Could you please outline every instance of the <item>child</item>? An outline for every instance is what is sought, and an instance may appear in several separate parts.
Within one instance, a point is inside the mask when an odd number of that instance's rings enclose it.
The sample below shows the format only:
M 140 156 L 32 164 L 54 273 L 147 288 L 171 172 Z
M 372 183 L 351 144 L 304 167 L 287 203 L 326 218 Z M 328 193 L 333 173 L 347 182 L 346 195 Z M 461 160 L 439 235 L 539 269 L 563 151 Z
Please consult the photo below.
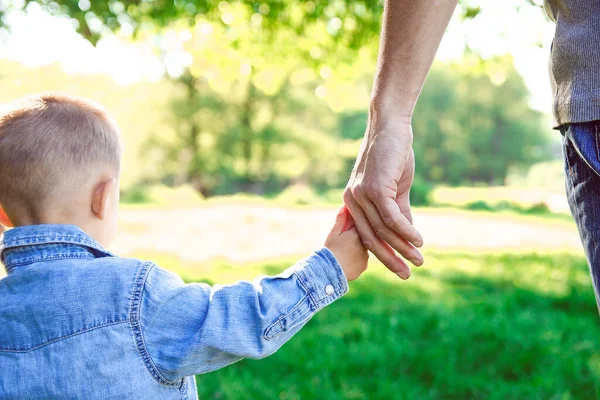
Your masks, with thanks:
M 86 101 L 58 95 L 42 95 L 28 100 L 0 116 L 0 204 L 5 212 L 1 222 L 13 221 L 15 228 L 4 233 L 0 256 L 8 275 L 0 281 L 0 399 L 56 398 L 67 399 L 196 399 L 194 375 L 216 370 L 245 357 L 260 358 L 270 355 L 294 335 L 315 313 L 348 291 L 347 281 L 357 278 L 366 268 L 368 256 L 345 208 L 340 211 L 324 247 L 279 275 L 228 285 L 185 284 L 179 277 L 149 262 L 117 257 L 104 249 L 116 234 L 121 152 L 117 129 L 104 111 Z

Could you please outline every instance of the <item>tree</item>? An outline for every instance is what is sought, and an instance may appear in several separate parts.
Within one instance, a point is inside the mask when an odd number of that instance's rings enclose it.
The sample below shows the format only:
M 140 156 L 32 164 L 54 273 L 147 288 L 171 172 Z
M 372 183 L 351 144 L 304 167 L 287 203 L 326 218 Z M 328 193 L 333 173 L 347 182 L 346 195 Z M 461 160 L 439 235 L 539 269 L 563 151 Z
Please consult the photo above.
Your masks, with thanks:
M 315 27 L 309 35 L 301 35 L 291 27 L 280 27 L 276 36 L 262 28 L 262 20 L 245 18 L 245 8 L 239 5 L 221 5 L 221 9 L 230 16 L 225 27 L 220 22 L 198 16 L 194 30 L 183 25 L 171 27 L 164 34 L 173 37 L 184 37 L 181 50 L 191 55 L 191 62 L 176 81 L 182 92 L 174 102 L 173 116 L 179 139 L 167 145 L 157 137 L 155 141 L 170 160 L 186 160 L 177 167 L 166 171 L 167 181 L 179 180 L 183 177 L 205 194 L 242 190 L 260 193 L 279 189 L 293 181 L 319 182 L 323 185 L 338 185 L 338 177 L 347 164 L 336 155 L 337 139 L 329 133 L 335 132 L 336 116 L 318 95 L 343 58 L 356 51 L 349 48 L 339 48 L 334 55 L 321 49 L 335 48 L 335 41 L 326 26 Z M 368 62 L 370 70 L 375 61 L 373 55 Z
M 266 0 L 262 2 L 247 0 L 230 1 L 216 0 L 143 1 L 135 0 L 109 1 L 105 2 L 84 0 L 83 1 L 59 0 L 49 2 L 45 0 L 25 0 L 22 5 L 26 7 L 32 3 L 37 3 L 53 15 L 69 16 L 76 21 L 79 32 L 94 43 L 108 31 L 130 30 L 135 34 L 145 33 L 149 30 L 154 32 L 170 26 L 173 22 L 182 22 L 189 26 L 194 26 L 198 16 L 215 21 L 220 20 L 223 25 L 228 25 L 231 15 L 227 9 L 231 5 L 242 10 L 248 22 L 259 19 L 264 29 L 276 34 L 281 27 L 290 28 L 302 35 L 316 26 L 325 24 L 340 43 L 356 48 L 369 41 L 378 34 L 380 25 L 381 3 L 377 0 L 328 1 L 322 0 L 305 1 L 301 0 Z M 9 5 L 4 12 L 11 10 L 14 6 Z
M 160 179 L 169 184 L 190 183 L 204 194 L 223 193 L 242 190 L 263 193 L 279 189 L 292 182 L 304 182 L 320 188 L 343 186 L 353 163 L 366 122 L 366 108 L 377 53 L 381 8 L 380 1 L 266 0 L 260 3 L 252 1 L 112 1 L 108 2 L 25 0 L 25 6 L 36 4 L 57 15 L 67 15 L 78 22 L 78 31 L 92 42 L 113 31 L 130 31 L 139 38 L 154 36 L 166 62 L 172 49 L 188 56 L 173 77 L 174 92 L 166 121 L 172 129 L 156 131 L 146 148 L 152 159 L 160 160 Z M 427 82 L 417 108 L 414 120 L 417 172 L 422 180 L 455 184 L 474 182 L 502 183 L 510 167 L 527 165 L 545 156 L 543 135 L 540 129 L 540 115 L 527 108 L 527 92 L 510 59 L 483 62 L 471 54 L 465 61 L 449 66 L 435 66 Z M 464 18 L 476 18 L 479 10 L 466 1 L 460 5 Z
M 449 65 L 435 65 L 427 81 L 416 109 L 413 121 L 416 138 L 414 144 L 418 175 L 429 182 L 441 182 L 455 185 L 469 183 L 503 184 L 509 169 L 513 167 L 526 167 L 550 157 L 549 138 L 543 126 L 543 115 L 528 108 L 528 92 L 510 57 L 484 61 L 471 53 L 460 63 Z

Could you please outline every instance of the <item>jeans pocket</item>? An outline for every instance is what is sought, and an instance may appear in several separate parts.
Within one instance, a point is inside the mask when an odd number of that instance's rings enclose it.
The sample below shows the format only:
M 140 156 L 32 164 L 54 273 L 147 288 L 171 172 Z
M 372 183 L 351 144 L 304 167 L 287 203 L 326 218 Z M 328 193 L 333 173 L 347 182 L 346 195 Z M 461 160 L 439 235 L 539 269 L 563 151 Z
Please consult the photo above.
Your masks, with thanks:
M 593 128 L 593 132 L 595 140 L 596 154 L 596 160 L 600 165 L 600 123 L 595 123 Z
M 566 153 L 570 164 L 581 160 L 596 174 L 600 176 L 600 121 L 588 123 L 584 123 L 570 124 L 565 133 L 566 145 L 567 149 L 572 154 Z M 568 149 L 570 144 L 573 149 Z M 580 159 L 575 161 L 575 158 Z

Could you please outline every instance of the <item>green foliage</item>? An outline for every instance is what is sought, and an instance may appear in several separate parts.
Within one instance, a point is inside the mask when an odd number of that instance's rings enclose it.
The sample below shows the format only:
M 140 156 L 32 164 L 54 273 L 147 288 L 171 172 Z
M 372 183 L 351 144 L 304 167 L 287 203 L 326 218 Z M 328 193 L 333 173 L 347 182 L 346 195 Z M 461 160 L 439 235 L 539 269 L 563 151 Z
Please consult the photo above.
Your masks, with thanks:
M 550 213 L 550 211 L 548 207 L 545 203 L 538 203 L 525 210 L 526 213 L 531 214 L 545 214 Z
M 338 50 L 334 57 L 321 50 L 331 44 L 331 35 L 325 26 L 316 27 L 307 38 L 284 25 L 278 29 L 277 37 L 255 29 L 242 18 L 231 22 L 226 30 L 208 16 L 196 18 L 199 29 L 194 30 L 185 48 L 193 57 L 193 62 L 176 81 L 170 124 L 175 127 L 174 136 L 168 138 L 163 134 L 156 136 L 150 149 L 161 154 L 165 168 L 161 181 L 175 184 L 190 183 L 205 195 L 226 194 L 242 191 L 263 194 L 280 191 L 289 184 L 307 182 L 316 187 L 334 187 L 342 185 L 358 149 L 358 141 L 338 134 L 338 115 L 330 106 L 331 98 L 325 99 L 326 83 L 335 73 L 333 68 L 341 63 L 345 56 L 353 53 L 352 49 Z M 360 86 L 340 73 L 340 78 L 332 81 L 355 87 L 367 96 L 371 77 Z M 307 57 L 314 59 L 321 67 L 319 74 L 307 66 Z M 264 54 L 267 48 L 288 48 L 287 52 Z M 239 4 L 227 6 L 231 13 L 244 13 Z M 288 43 L 298 43 L 294 48 Z
M 503 184 L 511 168 L 519 167 L 525 168 L 537 162 L 550 158 L 550 137 L 543 125 L 542 115 L 528 107 L 528 92 L 521 78 L 516 71 L 510 57 L 482 62 L 478 57 L 468 56 L 463 63 L 451 65 L 435 65 L 427 80 L 413 117 L 413 126 L 415 133 L 414 147 L 417 173 L 427 181 L 454 185 L 478 183 Z
M 292 185 L 287 188 L 278 196 L 276 200 L 283 203 L 288 204 L 305 205 L 318 204 L 324 202 L 318 196 L 313 189 L 308 186 L 304 185 Z
M 95 44 L 106 32 L 132 31 L 135 37 L 163 29 L 176 22 L 193 27 L 199 16 L 212 19 L 227 27 L 236 19 L 252 24 L 274 36 L 278 34 L 281 27 L 292 30 L 301 35 L 308 35 L 316 28 L 325 26 L 336 47 L 341 46 L 358 49 L 363 45 L 378 39 L 383 2 L 379 0 L 338 0 L 334 1 L 320 0 L 266 0 L 259 2 L 248 0 L 194 0 L 160 1 L 126 0 L 114 1 L 91 1 L 87 2 L 68 0 L 25 0 L 21 2 L 9 2 L 0 7 L 0 27 L 4 26 L 2 17 L 5 12 L 35 4 L 40 6 L 52 15 L 71 17 L 80 34 Z M 473 6 L 471 1 L 459 1 L 462 17 L 466 19 L 476 18 L 482 9 L 478 6 Z M 528 0 L 528 4 L 539 7 L 533 0 Z M 233 8 L 239 12 L 231 12 Z
M 131 26 L 139 37 L 152 37 L 159 53 L 165 55 L 173 46 L 191 57 L 182 74 L 159 84 L 137 84 L 132 91 L 134 98 L 105 78 L 73 78 L 83 89 L 70 82 L 55 69 L 41 77 L 24 78 L 16 67 L 9 69 L 3 82 L 27 80 L 29 90 L 60 89 L 100 100 L 116 115 L 126 142 L 124 186 L 126 200 L 130 186 L 143 184 L 189 185 L 204 196 L 225 195 L 242 192 L 273 196 L 293 184 L 307 185 L 320 192 L 345 187 L 367 124 L 367 108 L 378 46 L 381 6 L 379 1 L 267 1 L 259 3 L 247 1 L 186 0 L 170 2 L 122 1 L 100 2 L 44 1 L 32 0 L 53 14 L 70 16 L 79 22 L 78 30 L 92 41 L 107 33 Z M 510 172 L 548 158 L 548 137 L 543 133 L 541 115 L 528 108 L 528 93 L 510 58 L 483 61 L 471 54 L 462 63 L 434 65 L 420 99 L 413 119 L 417 182 L 412 192 L 413 204 L 428 204 L 431 184 L 503 184 Z M 464 18 L 476 18 L 479 8 L 466 1 L 462 8 Z M 145 201 L 142 193 L 133 188 L 130 201 Z M 23 86 L 7 92 L 27 92 Z
M 378 36 L 382 6 L 379 0 L 337 1 L 314 0 L 310 1 L 298 0 L 268 0 L 261 2 L 246 0 L 237 1 L 205 0 L 188 0 L 151 2 L 138 0 L 102 1 L 79 2 L 70 0 L 57 0 L 50 2 L 43 0 L 25 0 L 23 4 L 37 3 L 53 15 L 68 16 L 75 20 L 80 33 L 94 43 L 107 31 L 133 30 L 135 35 L 143 35 L 148 30 L 160 30 L 176 22 L 192 26 L 196 23 L 198 16 L 212 19 L 227 27 L 236 19 L 253 24 L 275 36 L 281 26 L 295 31 L 299 34 L 307 33 L 317 26 L 327 26 L 334 41 L 342 45 L 356 48 Z M 340 21 L 341 25 L 337 21 L 331 22 L 335 17 Z
M 126 204 L 144 204 L 164 206 L 181 207 L 199 206 L 203 199 L 202 195 L 192 187 L 185 185 L 173 188 L 163 185 L 136 185 L 124 191 L 121 197 L 121 203 Z
M 475 18 L 481 11 L 481 6 L 473 7 L 468 6 L 464 8 L 463 13 L 463 18 L 467 19 L 471 18 Z
M 340 114 L 339 119 L 339 129 L 341 137 L 346 138 L 352 140 L 359 140 L 363 138 L 368 121 L 368 113 L 363 110 L 359 111 L 347 111 Z
M 597 338 L 600 334 L 596 307 L 585 258 L 566 254 L 474 254 L 429 252 L 426 256 L 428 266 L 415 270 L 412 280 L 401 282 L 377 264 L 362 278 L 351 284 L 350 293 L 322 311 L 273 356 L 263 360 L 245 360 L 215 372 L 197 377 L 199 397 L 235 399 L 259 398 L 306 399 L 318 398 L 337 399 L 548 399 L 553 398 L 590 399 L 600 397 L 600 358 L 597 352 Z M 242 273 L 245 277 L 255 273 L 277 273 L 289 264 L 282 263 L 254 267 Z M 223 267 L 222 274 L 232 281 L 239 278 L 242 270 Z M 213 269 L 206 278 L 221 282 L 219 269 Z
M 533 188 L 538 188 L 562 194 L 565 189 L 565 183 L 564 160 L 555 160 L 535 164 L 530 167 L 526 173 L 518 173 L 510 174 L 507 178 L 507 184 L 514 187 Z
M 139 188 L 133 190 L 130 199 L 128 190 L 135 185 L 161 183 L 170 186 L 189 185 L 204 195 L 226 195 L 242 191 L 266 195 L 279 193 L 292 183 L 307 185 L 320 192 L 344 187 L 353 165 L 366 122 L 366 111 L 347 106 L 335 112 L 336 97 L 321 99 L 315 95 L 315 86 L 327 83 L 314 76 L 299 83 L 293 78 L 303 70 L 290 67 L 289 78 L 270 91 L 265 88 L 259 69 L 251 80 L 237 74 L 219 81 L 227 90 L 209 82 L 204 73 L 197 77 L 189 72 L 175 82 L 145 83 L 122 87 L 103 76 L 68 76 L 55 66 L 32 70 L 5 60 L 0 78 L 3 88 L 0 100 L 5 101 L 36 91 L 57 90 L 92 98 L 105 105 L 121 126 L 125 145 L 125 153 L 122 182 L 127 202 L 146 202 Z M 523 169 L 543 156 L 550 142 L 538 124 L 532 125 L 538 115 L 527 108 L 526 97 L 517 97 L 494 104 L 496 97 L 468 98 L 464 100 L 480 108 L 477 113 L 465 113 L 459 96 L 474 96 L 469 87 L 487 82 L 489 90 L 510 92 L 510 88 L 493 86 L 488 77 L 472 78 L 471 74 L 451 72 L 466 66 L 454 65 L 448 67 L 436 66 L 432 72 L 419 104 L 414 120 L 417 179 L 412 191 L 413 204 L 428 204 L 432 183 L 456 184 L 500 181 L 514 169 Z M 555 187 L 563 191 L 562 164 L 554 162 L 535 166 L 525 179 L 509 178 L 512 184 L 529 187 Z M 456 79 L 454 88 L 447 87 L 441 92 L 433 91 L 433 87 L 441 85 L 447 79 Z M 339 78 L 336 85 L 357 86 L 350 78 Z M 524 113 L 516 119 L 508 118 L 507 113 Z M 365 83 L 363 104 L 367 104 L 368 89 Z M 218 62 L 205 56 L 203 64 Z M 226 68 L 236 67 L 236 61 L 231 61 Z M 494 150 L 500 136 L 500 151 Z M 505 68 L 514 72 L 510 64 Z
M 147 204 L 153 202 L 148 192 L 148 186 L 142 185 L 135 185 L 121 192 L 120 201 L 121 204 Z
M 342 204 L 343 200 L 343 195 L 344 189 L 342 188 L 338 188 L 340 189 L 332 189 L 328 190 L 321 194 L 321 196 L 325 203 L 330 204 Z
M 289 51 L 282 57 L 275 55 L 266 62 L 259 49 L 272 39 L 250 36 L 243 25 L 232 25 L 228 31 L 212 30 L 211 37 L 193 38 L 190 50 L 194 55 L 194 62 L 187 73 L 178 79 L 182 97 L 174 99 L 173 116 L 179 140 L 168 145 L 160 144 L 174 170 L 167 171 L 167 177 L 180 176 L 179 183 L 190 182 L 205 195 L 233 193 L 239 191 L 266 194 L 297 182 L 306 183 L 318 189 L 343 187 L 350 172 L 367 123 L 368 86 L 372 79 L 372 63 L 356 65 L 348 72 L 336 57 L 320 59 L 323 64 L 320 77 L 304 67 L 304 51 Z M 417 139 L 414 143 L 418 183 L 413 195 L 414 204 L 428 204 L 428 184 L 443 183 L 454 185 L 481 183 L 503 183 L 512 168 L 525 168 L 550 156 L 550 139 L 543 128 L 542 115 L 528 108 L 528 93 L 510 58 L 483 61 L 470 55 L 463 64 L 435 65 L 421 96 L 413 121 Z M 352 88 L 365 99 L 359 109 L 340 98 Z M 228 58 L 209 52 L 217 44 L 227 44 Z M 305 39 L 281 27 L 284 40 L 301 41 Z M 356 78 L 368 75 L 360 85 Z M 335 55 L 343 58 L 348 49 Z
M 470 203 L 468 203 L 464 208 L 468 210 L 475 211 L 494 211 L 494 207 L 490 206 L 486 201 L 481 200 Z
M 546 203 L 542 202 L 534 203 L 529 205 L 525 205 L 509 201 L 501 201 L 496 203 L 483 200 L 476 200 L 465 204 L 440 203 L 432 201 L 429 205 L 436 208 L 456 209 L 474 211 L 478 211 L 496 213 L 502 213 L 508 216 L 521 215 L 525 215 L 542 217 L 546 220 L 550 219 L 564 221 L 570 223 L 574 221 L 570 214 L 560 211 L 554 211 L 550 209 Z
M 432 196 L 433 186 L 429 183 L 423 180 L 418 176 L 413 183 L 410 192 L 410 201 L 411 205 L 416 206 L 422 206 L 431 204 L 432 200 Z

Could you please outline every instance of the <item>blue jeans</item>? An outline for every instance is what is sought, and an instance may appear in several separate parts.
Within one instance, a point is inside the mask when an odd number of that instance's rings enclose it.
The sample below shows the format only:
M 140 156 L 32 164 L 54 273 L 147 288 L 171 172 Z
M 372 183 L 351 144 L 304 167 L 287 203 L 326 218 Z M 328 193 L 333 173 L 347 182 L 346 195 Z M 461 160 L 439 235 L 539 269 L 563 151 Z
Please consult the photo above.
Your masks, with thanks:
M 564 125 L 560 129 L 563 136 L 563 154 L 565 162 L 566 186 L 566 191 L 571 212 L 576 222 L 591 272 L 592 280 L 597 303 L 600 308 L 600 121 Z

